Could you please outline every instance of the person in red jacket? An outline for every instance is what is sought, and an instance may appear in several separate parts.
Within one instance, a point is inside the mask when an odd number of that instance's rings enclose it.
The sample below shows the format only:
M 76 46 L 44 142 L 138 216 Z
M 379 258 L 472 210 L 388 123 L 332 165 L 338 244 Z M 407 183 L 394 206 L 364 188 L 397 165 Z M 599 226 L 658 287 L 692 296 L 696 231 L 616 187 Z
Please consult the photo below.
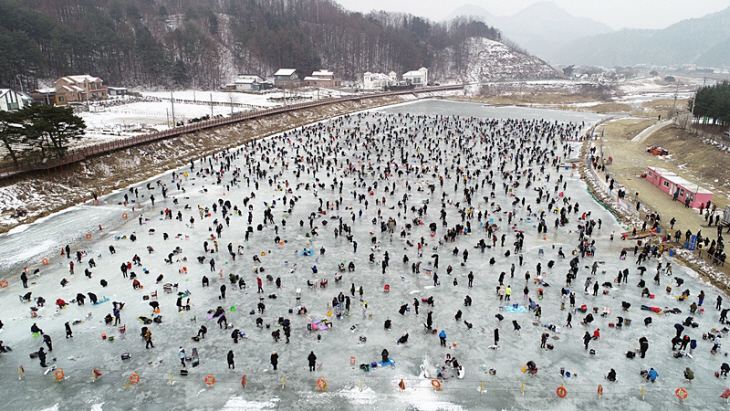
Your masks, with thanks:
M 257 283 L 258 289 L 257 293 L 263 293 L 264 291 L 262 287 L 262 281 L 260 277 L 257 277 Z
M 593 334 L 593 339 L 597 339 L 600 338 L 600 329 L 596 329 Z

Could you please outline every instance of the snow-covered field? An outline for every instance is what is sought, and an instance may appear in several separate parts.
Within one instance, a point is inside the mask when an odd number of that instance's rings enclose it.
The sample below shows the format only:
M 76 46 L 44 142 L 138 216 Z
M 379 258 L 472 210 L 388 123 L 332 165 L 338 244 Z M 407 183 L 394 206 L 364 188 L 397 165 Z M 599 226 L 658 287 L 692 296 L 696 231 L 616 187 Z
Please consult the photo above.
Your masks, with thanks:
M 197 101 L 204 105 L 212 100 L 214 102 L 246 104 L 263 107 L 274 107 L 284 104 L 276 99 L 287 98 L 294 96 L 306 97 L 308 101 L 313 99 L 344 96 L 352 93 L 339 90 L 323 88 L 303 88 L 292 91 L 284 91 L 275 90 L 262 94 L 254 94 L 238 92 L 205 91 L 197 90 L 184 90 L 172 92 L 172 96 L 176 99 L 189 100 Z M 171 91 L 141 91 L 141 95 L 156 97 L 169 100 L 171 96 Z
M 254 94 L 231 92 L 192 90 L 170 91 L 141 91 L 142 96 L 162 99 L 162 101 L 139 101 L 126 104 L 109 106 L 91 105 L 89 111 L 78 114 L 85 121 L 87 128 L 84 139 L 72 141 L 69 147 L 76 148 L 168 129 L 174 123 L 186 123 L 191 120 L 205 116 L 227 116 L 253 110 L 271 108 L 287 104 L 350 95 L 348 91 L 323 88 L 304 88 L 291 92 L 274 91 L 264 94 Z M 173 106 L 170 102 L 171 96 L 178 100 L 190 100 L 183 103 L 177 101 Z M 214 103 L 234 104 L 234 107 L 218 105 Z
M 0 355 L 0 374 L 6 407 L 21 410 L 270 410 L 357 410 L 388 409 L 449 410 L 514 409 L 724 409 L 727 403 L 718 397 L 728 382 L 712 375 L 726 359 L 722 350 L 714 357 L 701 334 L 720 327 L 713 304 L 718 291 L 700 281 L 695 273 L 673 263 L 674 277 L 661 276 L 661 287 L 652 284 L 657 260 L 649 260 L 644 278 L 656 299 L 642 299 L 636 283 L 641 279 L 632 257 L 634 244 L 620 240 L 621 225 L 601 206 L 593 201 L 578 173 L 548 165 L 542 174 L 526 152 L 524 169 L 531 168 L 537 176 L 529 189 L 523 184 L 504 194 L 496 145 L 492 167 L 461 157 L 448 132 L 463 129 L 463 142 L 481 156 L 491 148 L 480 142 L 467 117 L 518 118 L 586 122 L 584 130 L 601 117 L 593 114 L 428 101 L 379 110 L 396 116 L 348 116 L 302 137 L 304 144 L 288 137 L 237 151 L 219 186 L 212 175 L 199 172 L 202 166 L 218 170 L 226 163 L 223 157 L 205 158 L 191 173 L 188 167 L 164 175 L 137 186 L 139 198 L 125 191 L 106 196 L 98 206 L 84 205 L 0 237 L 0 277 L 7 278 L 11 286 L 0 290 L 0 339 L 14 351 Z M 576 242 L 582 212 L 603 223 L 594 233 L 597 255 L 579 260 L 579 274 L 570 290 L 576 292 L 576 305 L 599 309 L 592 325 L 579 325 L 585 314 L 573 312 L 573 328 L 563 327 L 570 308 L 560 311 L 560 292 Z M 483 174 L 465 181 L 470 187 L 478 183 L 471 206 L 507 240 L 481 253 L 474 245 L 487 235 L 477 218 L 468 219 L 474 232 L 457 236 L 454 243 L 437 244 L 446 232 L 439 218 L 442 197 L 449 227 L 464 223 L 457 210 L 466 207 L 462 184 L 455 190 L 457 165 Z M 536 214 L 548 206 L 536 201 L 538 187 L 555 197 L 555 182 L 561 174 L 566 186 L 558 188 L 580 209 L 565 227 L 554 228 L 555 214 L 547 213 L 547 235 L 536 233 Z M 671 343 L 675 323 L 684 321 L 700 289 L 705 291 L 705 313 L 694 317 L 700 328 L 684 330 L 699 344 L 692 357 L 672 358 Z M 399 168 L 401 148 L 411 166 L 440 167 L 420 175 L 397 175 L 382 134 L 412 135 L 418 130 L 420 139 L 440 137 L 439 144 L 399 144 L 393 148 Z M 28 331 L 34 322 L 54 339 L 51 355 L 68 378 L 58 382 L 27 355 L 44 344 Z M 426 355 L 432 365 L 441 365 L 446 354 L 454 355 L 465 368 L 465 377 L 442 381 L 438 392 L 420 370 Z M 542 307 L 542 315 L 508 312 L 495 292 L 500 271 L 512 289 L 512 304 L 527 305 L 523 290 Z M 149 325 L 156 348 L 145 350 L 137 316 L 155 317 L 144 296 L 157 290 L 163 322 Z M 55 299 L 71 300 L 80 292 L 111 298 L 106 303 L 54 310 Z M 233 344 L 230 329 L 223 330 L 205 316 L 221 304 L 230 323 L 249 337 Z M 600 262 L 595 281 L 614 285 L 594 298 L 580 291 L 594 261 Z M 178 283 L 178 291 L 190 290 L 191 310 L 177 314 L 175 293 L 164 294 L 163 283 Z M 350 317 L 329 317 L 332 299 L 341 293 L 351 297 Z M 274 342 L 271 335 L 280 316 L 292 320 L 292 342 Z M 143 265 L 131 267 L 145 289 L 136 291 L 118 268 L 137 254 Z M 28 291 L 47 300 L 37 319 L 30 319 L 30 303 L 20 303 L 16 296 Z M 127 303 L 120 314 L 128 332 L 104 324 L 103 317 L 112 311 L 112 300 Z M 66 242 L 87 254 L 70 275 L 68 258 L 57 254 Z M 189 376 L 180 376 L 179 346 L 189 355 L 196 346 L 200 356 L 200 367 L 187 366 Z M 19 282 L 17 264 L 23 262 L 40 271 L 25 291 Z M 379 360 L 384 347 L 397 364 L 364 372 L 357 366 Z M 421 325 L 432 309 L 435 328 L 447 333 L 447 348 Z M 624 353 L 637 347 L 641 336 L 650 339 L 646 359 L 626 359 Z M 512 244 L 518 230 L 525 230 L 524 265 L 520 267 Z M 357 249 L 345 238 L 332 235 L 340 217 L 350 226 Z M 204 253 L 203 241 L 213 248 L 214 220 L 223 225 L 217 253 Z M 682 314 L 657 314 L 640 310 L 641 304 L 680 309 Z M 218 202 L 229 201 L 243 212 L 225 221 Z M 254 191 L 252 233 L 246 242 L 248 207 L 242 202 Z M 589 343 L 595 356 L 583 349 L 582 335 L 599 328 L 602 338 Z M 329 330 L 307 331 L 308 318 L 333 322 Z M 306 149 L 326 158 L 314 177 Z M 653 384 L 640 379 L 640 369 L 656 368 L 660 378 Z M 494 171 L 495 198 L 485 202 L 493 188 L 481 184 L 487 170 Z M 357 267 L 335 283 L 339 262 L 352 262 Z M 422 302 L 417 318 L 411 301 L 431 296 L 436 300 L 433 308 Z M 262 268 L 264 294 L 256 294 L 254 267 Z M 306 357 L 311 350 L 317 355 L 318 371 L 308 373 Z M 533 378 L 520 371 L 532 359 L 540 370 Z M 628 284 L 612 284 L 617 272 L 629 268 Z M 364 289 L 365 316 L 358 295 L 349 292 L 351 283 Z M 402 115 L 447 115 L 428 129 L 430 120 Z M 228 281 L 229 274 L 241 275 L 248 287 L 241 289 Z M 397 220 L 393 237 L 379 227 L 390 218 Z M 619 315 L 634 321 L 621 329 L 609 327 Z M 259 161 L 267 176 L 254 177 L 247 169 Z M 76 321 L 73 339 L 64 339 L 64 323 Z M 546 331 L 554 350 L 540 349 L 540 335 Z M 258 228 L 268 207 L 276 223 Z M 681 377 L 685 367 L 693 368 L 696 378 L 690 384 Z M 372 174 L 347 172 L 347 160 L 357 169 L 373 167 Z M 205 340 L 191 340 L 202 324 L 209 328 Z M 83 276 L 91 256 L 97 261 L 91 279 Z M 272 349 L 280 355 L 277 372 L 268 363 Z M 242 245 L 242 254 L 232 261 L 225 248 L 230 242 L 234 252 Z M 227 370 L 226 352 L 235 352 L 235 370 Z M 602 377 L 614 367 L 619 381 L 611 384 Z M 673 392 L 684 386 L 690 395 L 681 403 Z M 685 279 L 684 286 L 664 291 L 675 277 Z M 318 377 L 327 379 L 327 392 L 315 392 Z M 307 287 L 307 281 L 330 280 L 326 288 Z M 533 283 L 539 262 L 546 286 Z M 140 375 L 140 384 L 125 386 L 133 370 Z M 499 350 L 491 349 L 495 327 L 500 330 Z M 689 302 L 678 302 L 676 296 L 687 288 L 691 294 Z M 267 308 L 263 315 L 253 314 L 260 297 Z M 306 316 L 288 312 L 301 304 L 309 309 Z M 164 260 L 176 246 L 182 249 L 169 265 Z M 266 280 L 266 275 L 283 280 L 281 290 Z M 385 251 L 391 258 L 385 275 L 381 272 Z M 394 343 L 405 331 L 411 334 L 407 344 Z M 632 248 L 625 262 L 617 258 L 624 247 Z M 260 316 L 271 328 L 257 329 L 255 319 Z M 168 198 L 163 200 L 157 181 L 169 188 Z M 369 133 L 378 136 L 364 149 L 364 135 Z M 104 375 L 92 383 L 92 368 L 99 368 Z M 209 388 L 202 379 L 210 373 L 217 381 Z M 568 395 L 561 400 L 555 392 L 563 383 Z M 343 183 L 342 192 L 330 188 L 334 178 Z M 393 177 L 378 179 L 389 163 Z M 209 208 L 211 216 L 201 219 L 198 207 Z M 411 263 L 421 261 L 421 272 L 411 273 Z M 234 168 L 242 169 L 240 181 L 232 182 Z M 283 200 L 298 197 L 292 212 Z M 429 208 L 420 221 L 416 210 L 427 204 Z M 434 286 L 430 270 L 439 273 L 440 285 Z M 564 146 L 557 144 L 554 155 L 565 157 Z M 470 270 L 475 276 L 473 289 L 466 286 Z M 403 302 L 411 305 L 403 316 L 397 312 Z M 227 285 L 226 301 L 218 299 L 223 284 Z M 430 236 L 429 223 L 438 223 L 435 237 Z M 382 329 L 387 318 L 392 319 L 392 332 Z M 406 211 L 396 203 L 408 194 Z M 424 239 L 422 258 L 414 244 Z M 462 304 L 467 294 L 474 300 L 470 308 Z M 298 176 L 296 158 L 306 159 Z M 621 301 L 632 303 L 628 312 L 621 311 Z M 17 366 L 24 365 L 25 375 L 18 380 Z M 39 265 L 42 255 L 50 257 L 48 266 Z M 319 233 L 311 236 L 309 216 Z M 210 279 L 210 288 L 200 285 L 204 275 Z M 453 321 L 457 309 L 463 312 L 462 321 Z M 513 319 L 521 325 L 521 332 L 512 331 Z M 508 135 L 518 139 L 525 131 L 516 130 Z M 169 208 L 174 219 L 165 219 L 162 212 Z M 440 256 L 438 269 L 433 268 L 434 253 Z M 653 325 L 645 328 L 643 318 L 652 317 Z M 514 279 L 509 276 L 511 264 L 517 265 Z M 136 202 L 123 204 L 125 192 Z M 508 211 L 515 213 L 511 226 L 507 223 Z M 363 193 L 369 204 L 352 197 Z M 63 288 L 58 284 L 64 277 L 71 282 Z M 301 255 L 304 248 L 314 251 L 312 256 Z M 275 147 L 287 150 L 278 159 Z M 567 259 L 556 256 L 561 246 Z M 240 383 L 244 374 L 248 382 L 244 389 Z M 462 266 L 464 249 L 470 254 Z M 514 170 L 512 159 L 504 170 Z M 375 151 L 384 149 L 380 162 Z M 119 358 L 127 351 L 132 359 Z M 336 169 L 326 170 L 328 160 Z

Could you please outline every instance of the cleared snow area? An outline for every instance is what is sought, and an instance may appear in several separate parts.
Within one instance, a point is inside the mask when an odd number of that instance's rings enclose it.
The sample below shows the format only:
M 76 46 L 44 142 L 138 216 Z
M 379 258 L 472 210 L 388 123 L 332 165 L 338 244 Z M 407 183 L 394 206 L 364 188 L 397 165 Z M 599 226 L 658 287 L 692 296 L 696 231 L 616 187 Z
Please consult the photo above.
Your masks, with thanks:
M 551 159 L 540 172 L 540 161 L 528 164 L 534 137 L 527 122 L 542 118 L 559 126 L 578 122 L 583 133 L 602 116 L 585 113 L 513 108 L 489 108 L 474 104 L 426 101 L 338 119 L 197 161 L 194 168 L 177 169 L 135 186 L 138 196 L 126 190 L 104 197 L 98 205 L 87 204 L 0 237 L 0 278 L 8 279 L 9 287 L 0 289 L 0 339 L 14 351 L 0 354 L 0 380 L 6 410 L 338 410 L 629 409 L 633 410 L 726 409 L 726 401 L 718 397 L 729 384 L 713 375 L 727 359 L 723 349 L 711 355 L 712 343 L 701 336 L 720 326 L 714 302 L 719 292 L 665 254 L 660 261 L 673 263 L 673 276 L 660 275 L 661 285 L 654 285 L 657 259 L 649 259 L 645 276 L 640 277 L 633 254 L 634 242 L 620 240 L 621 226 L 605 208 L 594 201 L 576 172 L 552 165 L 552 157 L 575 158 L 579 143 L 563 144 L 540 133 L 539 145 Z M 583 313 L 560 309 L 561 291 L 577 242 L 582 213 L 601 223 L 589 239 L 596 241 L 596 256 L 578 259 L 578 276 L 569 289 L 576 294 L 576 305 L 598 310 L 592 325 L 582 326 Z M 683 322 L 701 290 L 705 292 L 704 314 L 693 316 L 699 327 L 684 331 L 698 343 L 691 357 L 673 358 L 674 324 Z M 33 322 L 54 339 L 49 356 L 65 374 L 60 383 L 28 355 L 44 345 L 29 332 Z M 439 392 L 423 371 L 441 365 L 449 353 L 465 368 L 464 378 L 441 379 Z M 555 226 L 545 198 L 536 203 L 540 187 L 561 207 L 580 205 L 565 226 Z M 149 324 L 155 348 L 145 349 L 139 317 L 156 318 L 149 301 L 159 302 L 161 322 Z M 142 262 L 131 267 L 144 289 L 135 290 L 119 269 L 136 254 Z M 115 300 L 126 303 L 120 316 L 126 332 L 104 322 Z M 341 293 L 351 298 L 350 315 L 338 319 L 331 300 Z M 30 303 L 20 303 L 18 296 L 28 291 L 48 302 L 31 319 Z M 190 356 L 197 347 L 200 366 L 186 361 L 188 376 L 180 376 L 179 346 Z M 439 246 L 448 228 L 468 222 L 473 230 Z M 69 259 L 59 253 L 64 245 L 86 253 L 70 275 Z M 446 348 L 423 326 L 428 310 L 433 311 L 433 327 L 447 334 Z M 396 364 L 364 371 L 358 366 L 380 360 L 384 347 Z M 650 341 L 646 358 L 626 359 L 643 335 Z M 80 292 L 111 299 L 98 305 L 70 303 Z M 512 290 L 511 302 L 501 301 L 496 292 L 501 271 Z M 221 305 L 232 328 L 221 329 L 208 313 Z M 525 172 L 518 186 L 505 193 L 500 162 L 514 179 Z M 462 219 L 458 210 L 467 208 L 464 185 L 475 187 L 471 203 L 474 217 Z M 495 224 L 497 244 L 481 252 L 475 245 L 481 239 L 492 245 L 484 227 Z M 340 217 L 352 230 L 354 243 L 333 234 Z M 177 292 L 190 291 L 191 310 L 177 313 Z M 226 222 L 218 202 L 229 201 L 242 212 Z M 519 126 L 477 124 L 484 119 L 527 119 Z M 529 302 L 522 293 L 526 285 L 528 296 L 542 307 L 542 317 L 522 310 Z M 597 297 L 581 291 L 588 276 L 602 284 Z M 522 267 L 513 246 L 518 231 L 525 232 Z M 328 330 L 307 331 L 308 319 L 332 321 Z M 641 305 L 680 309 L 682 314 L 642 312 Z M 583 348 L 582 336 L 599 328 L 601 337 L 588 343 L 595 356 Z M 278 317 L 291 319 L 291 341 L 286 345 Z M 638 373 L 653 366 L 660 375 L 656 383 L 646 382 Z M 30 268 L 29 290 L 23 288 L 18 277 L 24 264 Z M 645 280 L 655 299 L 640 298 L 639 279 Z M 537 219 L 544 209 L 548 233 L 537 234 Z M 317 357 L 317 371 L 309 373 L 306 359 L 311 350 Z M 629 268 L 628 284 L 613 283 L 618 271 Z M 421 301 L 417 317 L 412 300 L 434 296 L 433 308 Z M 529 360 L 540 369 L 533 377 L 520 371 Z M 686 366 L 694 370 L 696 380 L 687 383 L 681 375 Z M 541 334 L 548 333 L 553 350 L 540 349 Z M 612 328 L 618 316 L 633 320 L 630 326 Z M 245 289 L 228 281 L 231 273 L 245 279 Z M 204 340 L 192 341 L 202 324 L 209 328 Z M 358 293 L 350 294 L 351 283 L 363 289 L 364 314 Z M 393 235 L 380 229 L 391 218 L 396 221 Z M 280 357 L 276 372 L 268 359 L 274 349 Z M 355 263 L 354 272 L 339 272 L 339 263 Z M 314 391 L 319 377 L 327 381 L 327 392 Z M 235 328 L 247 335 L 236 344 L 230 336 Z M 226 353 L 235 353 L 235 369 L 227 369 Z M 612 367 L 617 371 L 618 383 L 603 379 Z M 274 222 L 261 226 L 266 208 L 272 212 Z M 683 386 L 690 396 L 681 402 L 674 392 Z M 65 322 L 72 322 L 73 338 L 65 339 Z M 684 280 L 683 286 L 664 291 L 677 277 Z M 499 349 L 492 349 L 495 328 L 500 330 Z M 525 162 L 515 170 L 514 155 L 523 153 Z M 137 385 L 127 385 L 134 370 L 141 378 Z M 61 297 L 69 306 L 58 311 L 53 304 Z M 256 276 L 262 278 L 264 293 L 256 293 Z M 391 259 L 384 275 L 381 270 L 386 251 Z M 170 294 L 164 292 L 164 283 L 179 284 Z M 684 289 L 690 292 L 689 301 L 676 301 Z M 411 336 L 404 345 L 395 342 L 406 331 Z M 217 379 L 212 387 L 203 382 L 208 373 Z M 323 158 L 314 176 L 311 159 Z M 460 177 L 457 167 L 471 172 L 466 181 Z M 543 285 L 534 283 L 539 262 Z M 564 399 L 555 393 L 562 384 L 568 392 Z M 282 279 L 281 290 L 265 276 Z M 493 171 L 494 191 L 484 180 Z M 594 261 L 600 263 L 596 276 L 589 275 Z M 572 329 L 564 326 L 569 312 L 573 314 Z M 623 248 L 630 249 L 626 261 L 618 258 Z M 282 340 L 274 343 L 272 331 L 281 331 Z M 529 168 L 536 178 L 525 188 Z M 468 272 L 474 272 L 474 287 L 468 287 Z M 327 278 L 327 287 L 307 286 Z M 92 383 L 92 368 L 104 374 Z M 308 314 L 296 315 L 297 306 L 306 306 Z M 226 285 L 226 300 L 219 299 L 221 285 Z M 463 306 L 466 294 L 473 299 L 472 307 Z M 392 332 L 384 329 L 384 320 L 392 320 Z M 622 300 L 632 304 L 627 312 L 621 311 Z M 256 328 L 256 317 L 262 317 L 265 328 Z M 513 331 L 512 320 L 521 324 L 521 332 Z M 434 286 L 433 271 L 439 275 L 441 285 Z M 265 303 L 264 314 L 257 313 L 257 303 Z M 22 365 L 26 373 L 19 380 L 17 367 Z M 398 311 L 403 303 L 410 307 L 402 316 Z M 420 262 L 420 271 L 413 273 L 411 264 Z M 203 275 L 210 280 L 210 287 L 202 287 Z M 223 168 L 220 185 L 214 171 Z M 424 241 L 422 257 L 415 245 Z M 439 218 L 444 207 L 447 227 Z M 408 194 L 406 207 L 397 204 Z M 237 258 L 228 255 L 229 242 Z M 517 313 L 505 308 L 517 303 Z M 434 238 L 428 225 L 437 225 Z M 557 257 L 560 247 L 568 258 Z M 161 185 L 169 190 L 163 200 Z M 174 218 L 163 218 L 167 208 Z M 144 300 L 155 291 L 157 299 Z M 287 202 L 297 199 L 291 211 Z

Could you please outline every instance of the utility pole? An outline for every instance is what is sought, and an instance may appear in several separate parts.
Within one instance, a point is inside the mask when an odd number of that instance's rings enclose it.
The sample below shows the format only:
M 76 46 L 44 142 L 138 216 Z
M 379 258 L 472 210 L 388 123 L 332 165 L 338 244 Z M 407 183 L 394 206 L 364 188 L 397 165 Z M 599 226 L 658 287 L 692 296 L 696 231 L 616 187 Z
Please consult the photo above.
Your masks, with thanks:
M 176 127 L 176 123 L 174 105 L 174 98 L 173 91 L 171 91 L 171 108 L 172 118 L 173 128 Z
M 211 119 L 212 119 L 214 115 L 213 112 L 213 100 L 212 93 L 210 93 L 210 103 L 211 113 L 211 117 L 210 115 Z
M 703 175 L 702 171 L 698 182 L 696 191 L 695 196 L 700 193 L 699 192 L 700 186 Z M 692 201 L 695 201 L 693 200 L 697 197 L 693 197 Z
M 673 106 L 672 112 L 670 116 L 670 118 L 675 116 L 676 110 L 676 103 L 678 95 L 678 89 L 679 83 L 677 80 L 676 85 L 676 87 Z
M 604 173 L 605 171 L 605 158 L 603 149 L 604 137 L 604 133 L 605 129 L 602 129 L 601 138 L 601 144 L 600 148 L 601 154 L 601 158 L 602 168 L 604 168 Z

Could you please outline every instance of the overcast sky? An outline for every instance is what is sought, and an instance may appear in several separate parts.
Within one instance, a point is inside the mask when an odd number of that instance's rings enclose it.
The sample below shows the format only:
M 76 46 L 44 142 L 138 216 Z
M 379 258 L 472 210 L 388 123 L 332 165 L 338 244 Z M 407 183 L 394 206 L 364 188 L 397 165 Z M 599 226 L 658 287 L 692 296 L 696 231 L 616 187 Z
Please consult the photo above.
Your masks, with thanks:
M 574 16 L 591 18 L 604 23 L 614 29 L 629 28 L 643 28 L 652 29 L 663 28 L 684 19 L 698 17 L 730 7 L 730 0 L 552 0 L 559 6 Z M 373 10 L 380 10 L 406 12 L 438 21 L 449 15 L 460 6 L 468 4 L 478 5 L 496 16 L 511 15 L 540 0 L 368 0 L 334 0 L 346 8 L 353 11 L 367 12 Z

